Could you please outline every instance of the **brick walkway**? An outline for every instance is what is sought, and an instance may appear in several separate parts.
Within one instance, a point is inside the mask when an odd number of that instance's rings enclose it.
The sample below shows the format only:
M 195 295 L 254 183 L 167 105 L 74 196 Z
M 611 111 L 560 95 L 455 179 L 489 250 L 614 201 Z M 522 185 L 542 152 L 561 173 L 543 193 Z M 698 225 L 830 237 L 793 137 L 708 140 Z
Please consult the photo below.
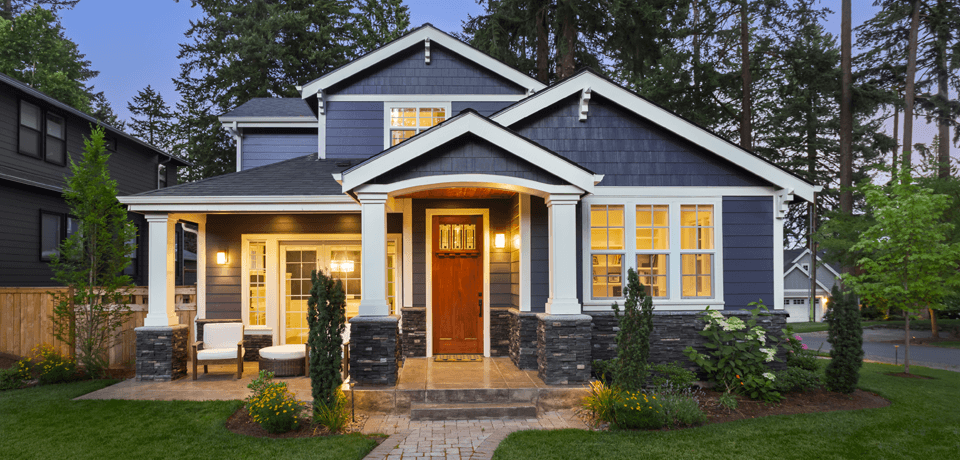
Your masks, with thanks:
M 392 415 L 371 415 L 362 430 L 366 433 L 389 433 L 390 437 L 368 455 L 364 459 L 406 459 L 426 457 L 452 459 L 490 459 L 500 442 L 515 431 L 534 429 L 556 429 L 571 428 L 586 429 L 587 427 L 575 414 L 573 410 L 564 410 L 543 413 L 539 418 L 518 420 L 466 420 L 444 421 L 411 421 L 408 416 Z

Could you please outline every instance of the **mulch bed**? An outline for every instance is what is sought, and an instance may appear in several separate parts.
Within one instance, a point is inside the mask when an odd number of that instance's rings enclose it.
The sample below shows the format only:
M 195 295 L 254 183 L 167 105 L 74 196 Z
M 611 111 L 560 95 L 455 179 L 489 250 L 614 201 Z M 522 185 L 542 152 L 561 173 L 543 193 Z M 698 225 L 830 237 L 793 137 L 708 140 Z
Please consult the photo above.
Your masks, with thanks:
M 301 423 L 297 430 L 280 434 L 271 434 L 261 427 L 258 423 L 254 422 L 245 408 L 241 407 L 227 419 L 226 428 L 232 432 L 246 436 L 274 438 L 274 439 L 303 438 L 333 436 L 326 427 L 311 423 Z M 348 424 L 342 434 L 360 432 L 367 418 L 367 415 L 357 414 L 356 421 Z M 368 436 L 369 439 L 377 440 L 378 444 L 386 439 L 378 436 Z
M 844 410 L 853 410 L 885 407 L 891 405 L 889 401 L 873 393 L 857 389 L 852 395 L 845 395 L 820 389 L 799 393 L 792 393 L 784 395 L 784 399 L 778 404 L 770 404 L 739 397 L 737 409 L 730 411 L 720 406 L 717 401 L 721 393 L 710 391 L 705 391 L 705 396 L 701 400 L 701 406 L 709 419 L 708 423 L 719 423 L 777 415 L 803 414 Z
M 20 357 L 10 354 L 4 353 L 0 353 L 0 369 L 7 369 L 13 367 L 20 358 Z

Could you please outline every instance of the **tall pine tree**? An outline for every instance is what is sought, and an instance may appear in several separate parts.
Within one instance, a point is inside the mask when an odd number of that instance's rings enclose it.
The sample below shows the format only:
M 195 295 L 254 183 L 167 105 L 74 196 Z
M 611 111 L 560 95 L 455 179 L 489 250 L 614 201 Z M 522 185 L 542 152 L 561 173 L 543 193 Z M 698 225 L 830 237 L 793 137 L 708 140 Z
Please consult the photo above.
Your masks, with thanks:
M 161 95 L 149 86 L 139 91 L 128 105 L 128 109 L 132 115 L 129 126 L 130 132 L 143 140 L 161 148 L 168 149 L 174 137 L 173 126 L 173 114 Z

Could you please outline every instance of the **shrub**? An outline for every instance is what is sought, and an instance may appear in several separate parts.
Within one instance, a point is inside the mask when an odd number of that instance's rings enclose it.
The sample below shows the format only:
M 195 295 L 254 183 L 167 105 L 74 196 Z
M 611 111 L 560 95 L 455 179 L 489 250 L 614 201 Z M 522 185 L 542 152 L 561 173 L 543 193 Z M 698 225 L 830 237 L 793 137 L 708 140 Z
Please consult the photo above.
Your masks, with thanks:
M 615 369 L 614 380 L 619 387 L 626 390 L 640 390 L 646 382 L 649 370 L 648 362 L 650 346 L 649 338 L 653 328 L 652 323 L 653 309 L 651 297 L 647 296 L 644 287 L 640 284 L 638 276 L 635 270 L 631 268 L 627 274 L 627 284 L 624 290 L 625 301 L 623 316 L 617 303 L 612 304 L 619 323 L 619 330 L 616 337 L 618 364 Z
M 296 429 L 299 424 L 299 416 L 303 408 L 296 400 L 293 394 L 288 391 L 286 383 L 271 381 L 273 374 L 262 370 L 258 378 L 247 386 L 255 391 L 246 401 L 246 406 L 252 420 L 262 426 L 267 432 L 275 434 L 284 433 Z
M 595 379 L 604 383 L 605 384 L 612 384 L 614 374 L 617 364 L 617 358 L 607 360 L 596 360 L 592 361 L 592 374 Z
M 689 370 L 683 368 L 676 362 L 673 363 L 652 365 L 651 370 L 651 385 L 661 391 L 665 388 L 670 388 L 677 391 L 686 389 L 692 387 L 696 379 L 696 374 Z
M 766 307 L 760 301 L 755 309 L 751 311 L 752 317 L 746 322 L 736 317 L 726 318 L 718 311 L 707 308 L 703 317 L 707 323 L 700 334 L 706 338 L 705 346 L 709 351 L 701 353 L 688 346 L 683 353 L 704 371 L 712 381 L 723 387 L 725 393 L 736 392 L 764 401 L 778 401 L 780 397 L 772 386 L 774 375 L 766 370 L 765 363 L 774 361 L 777 348 L 775 344 L 767 344 L 766 330 L 756 325 L 757 318 Z
M 858 304 L 851 293 L 841 293 L 838 287 L 834 286 L 831 296 L 830 308 L 826 316 L 829 324 L 828 341 L 833 345 L 830 353 L 831 359 L 825 370 L 825 382 L 828 389 L 847 394 L 852 393 L 856 388 L 864 354 L 862 347 L 862 327 Z
M 672 394 L 668 395 L 663 395 L 659 400 L 668 420 L 671 425 L 680 427 L 697 426 L 706 423 L 707 417 L 700 408 L 700 404 L 697 398 L 688 395 L 678 394 Z
M 314 404 L 314 421 L 324 426 L 333 433 L 341 432 L 347 424 L 350 418 L 350 414 L 347 408 L 347 400 L 342 390 L 338 388 L 335 402 L 331 404 L 317 403 Z
M 308 302 L 308 318 L 309 333 L 307 342 L 309 350 L 311 384 L 314 407 L 336 408 L 340 402 L 338 398 L 342 393 L 340 389 L 342 382 L 342 337 L 345 327 L 345 299 L 342 282 L 328 277 L 321 271 L 312 271 L 312 285 Z
M 888 319 L 887 315 L 885 310 L 877 306 L 871 305 L 864 305 L 861 309 L 861 316 L 863 320 L 869 320 L 880 321 Z
M 619 403 L 614 405 L 614 423 L 618 428 L 627 429 L 656 429 L 666 426 L 669 420 L 667 413 L 657 395 L 640 392 L 633 392 L 627 391 L 623 392 Z
M 787 367 L 804 369 L 810 371 L 816 371 L 820 369 L 820 361 L 816 353 L 808 349 L 807 345 L 802 343 L 802 338 L 798 335 L 793 334 L 789 329 L 785 332 L 787 352 Z
M 612 423 L 615 419 L 614 408 L 621 402 L 621 398 L 622 391 L 601 381 L 596 381 L 590 383 L 590 394 L 584 398 L 582 405 L 585 410 L 591 414 L 594 420 Z
M 75 360 L 64 356 L 47 344 L 42 344 L 35 347 L 32 351 L 34 355 L 33 362 L 34 369 L 38 374 L 37 378 L 41 384 L 53 384 L 74 381 L 77 377 L 77 368 Z
M 0 369 L 0 390 L 4 390 L 17 389 L 22 387 L 26 381 L 31 379 L 29 360 L 23 359 L 17 362 L 14 367 L 7 369 Z
M 777 391 L 781 393 L 802 392 L 823 387 L 823 382 L 818 372 L 796 367 L 791 367 L 785 370 L 775 372 L 775 377 L 774 384 Z

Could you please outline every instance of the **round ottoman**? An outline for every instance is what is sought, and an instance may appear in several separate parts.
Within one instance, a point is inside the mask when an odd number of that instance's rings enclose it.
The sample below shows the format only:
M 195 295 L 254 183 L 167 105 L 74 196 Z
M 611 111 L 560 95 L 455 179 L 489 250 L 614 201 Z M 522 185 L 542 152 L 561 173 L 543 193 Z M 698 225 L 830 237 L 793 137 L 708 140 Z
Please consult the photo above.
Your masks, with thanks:
M 268 371 L 279 377 L 286 376 L 293 376 L 306 375 L 307 366 L 306 363 L 306 347 L 302 344 L 294 344 L 290 345 L 284 345 L 267 347 L 259 350 L 259 369 Z

